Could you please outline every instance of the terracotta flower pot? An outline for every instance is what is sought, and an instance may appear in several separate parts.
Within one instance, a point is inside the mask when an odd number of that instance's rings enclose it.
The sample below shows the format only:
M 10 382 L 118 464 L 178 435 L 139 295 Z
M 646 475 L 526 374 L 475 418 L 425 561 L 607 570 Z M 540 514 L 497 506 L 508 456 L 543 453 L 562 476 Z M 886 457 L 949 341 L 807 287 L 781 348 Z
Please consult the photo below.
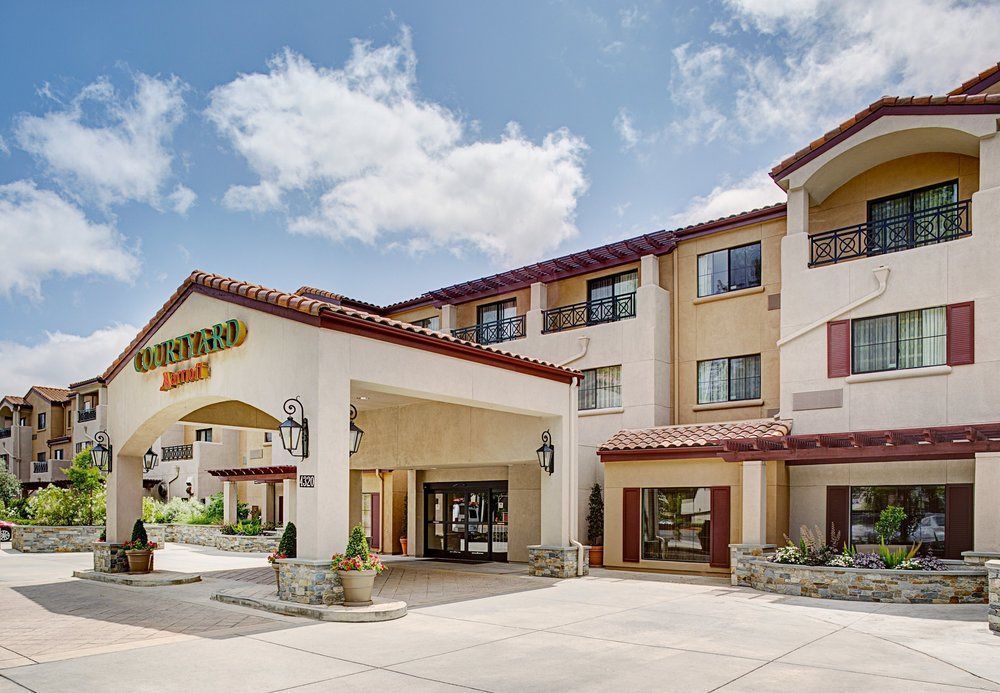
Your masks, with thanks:
M 130 573 L 149 573 L 152 569 L 152 550 L 126 550 L 126 555 L 128 560 Z
M 591 546 L 589 550 L 589 565 L 592 567 L 599 567 L 603 566 L 604 546 Z
M 344 592 L 344 606 L 369 606 L 372 602 L 372 593 L 376 574 L 376 570 L 353 571 L 337 571 L 340 578 Z
M 408 540 L 406 537 L 402 537 L 399 539 L 403 555 L 408 555 Z

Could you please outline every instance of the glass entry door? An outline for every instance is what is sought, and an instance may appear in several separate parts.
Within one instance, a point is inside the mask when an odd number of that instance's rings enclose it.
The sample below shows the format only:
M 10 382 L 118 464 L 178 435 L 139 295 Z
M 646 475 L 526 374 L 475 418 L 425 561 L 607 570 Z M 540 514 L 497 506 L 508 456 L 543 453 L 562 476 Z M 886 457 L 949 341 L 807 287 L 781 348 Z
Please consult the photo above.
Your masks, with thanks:
M 508 512 L 507 481 L 470 482 L 425 484 L 425 555 L 476 560 L 507 561 Z

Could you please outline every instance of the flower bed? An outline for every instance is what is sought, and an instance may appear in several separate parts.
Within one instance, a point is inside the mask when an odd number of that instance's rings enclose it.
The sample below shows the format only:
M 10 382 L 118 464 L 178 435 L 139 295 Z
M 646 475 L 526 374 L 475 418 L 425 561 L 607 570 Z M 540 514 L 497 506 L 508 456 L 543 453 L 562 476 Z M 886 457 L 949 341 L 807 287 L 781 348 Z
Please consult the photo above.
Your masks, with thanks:
M 219 525 L 162 524 L 164 525 L 146 525 L 150 540 L 207 546 L 226 551 L 241 552 L 257 552 L 270 553 L 277 548 L 279 537 L 275 535 L 264 535 L 252 536 L 223 534 Z
M 854 601 L 943 604 L 966 603 L 986 603 L 988 598 L 987 575 L 985 568 L 968 566 L 962 561 L 942 561 L 945 570 L 898 570 L 821 566 L 810 566 L 775 562 L 764 558 L 749 557 L 739 559 L 737 584 L 779 594 Z

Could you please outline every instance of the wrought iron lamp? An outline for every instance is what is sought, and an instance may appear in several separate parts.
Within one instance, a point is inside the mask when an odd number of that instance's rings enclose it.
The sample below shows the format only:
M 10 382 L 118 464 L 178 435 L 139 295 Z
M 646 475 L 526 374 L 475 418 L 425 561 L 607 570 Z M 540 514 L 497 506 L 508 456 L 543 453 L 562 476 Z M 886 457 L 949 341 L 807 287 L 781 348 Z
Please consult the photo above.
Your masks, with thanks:
M 540 468 L 545 471 L 551 476 L 554 472 L 554 446 L 551 445 L 551 437 L 550 433 L 547 429 L 542 435 L 542 445 L 536 452 L 538 457 Z
M 357 416 L 357 410 L 353 403 L 350 407 L 350 456 L 358 452 L 364 431 L 357 426 L 354 421 Z
M 158 465 L 159 455 L 150 447 L 144 455 L 143 458 L 143 468 L 145 473 L 149 473 L 154 468 Z
M 105 473 L 110 474 L 112 470 L 113 447 L 106 431 L 100 431 L 94 434 L 95 445 L 91 449 L 92 465 L 96 467 Z
M 286 400 L 283 407 L 285 412 L 288 416 L 284 422 L 279 425 L 279 434 L 284 449 L 293 456 L 303 459 L 308 458 L 309 452 L 309 437 L 308 420 L 304 415 L 304 409 L 300 400 L 296 397 Z M 293 416 L 297 410 L 302 420 L 298 422 Z

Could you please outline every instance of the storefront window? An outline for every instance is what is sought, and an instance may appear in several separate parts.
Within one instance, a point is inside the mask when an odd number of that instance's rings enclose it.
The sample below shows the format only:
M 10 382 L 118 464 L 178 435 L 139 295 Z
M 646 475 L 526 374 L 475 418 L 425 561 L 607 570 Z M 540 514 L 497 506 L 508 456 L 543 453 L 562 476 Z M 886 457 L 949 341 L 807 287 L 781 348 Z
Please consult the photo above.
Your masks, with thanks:
M 681 561 L 706 563 L 710 562 L 711 516 L 711 489 L 706 487 L 666 488 L 643 489 L 642 524 L 642 559 L 649 560 Z
M 945 547 L 945 485 L 916 485 L 912 486 L 873 486 L 851 487 L 851 541 L 853 545 L 879 543 L 879 538 L 875 532 L 875 523 L 883 509 L 891 505 L 902 507 L 906 515 L 900 535 L 888 540 L 887 543 L 904 544 L 920 542 L 924 551 L 931 550 L 938 556 L 943 556 Z

